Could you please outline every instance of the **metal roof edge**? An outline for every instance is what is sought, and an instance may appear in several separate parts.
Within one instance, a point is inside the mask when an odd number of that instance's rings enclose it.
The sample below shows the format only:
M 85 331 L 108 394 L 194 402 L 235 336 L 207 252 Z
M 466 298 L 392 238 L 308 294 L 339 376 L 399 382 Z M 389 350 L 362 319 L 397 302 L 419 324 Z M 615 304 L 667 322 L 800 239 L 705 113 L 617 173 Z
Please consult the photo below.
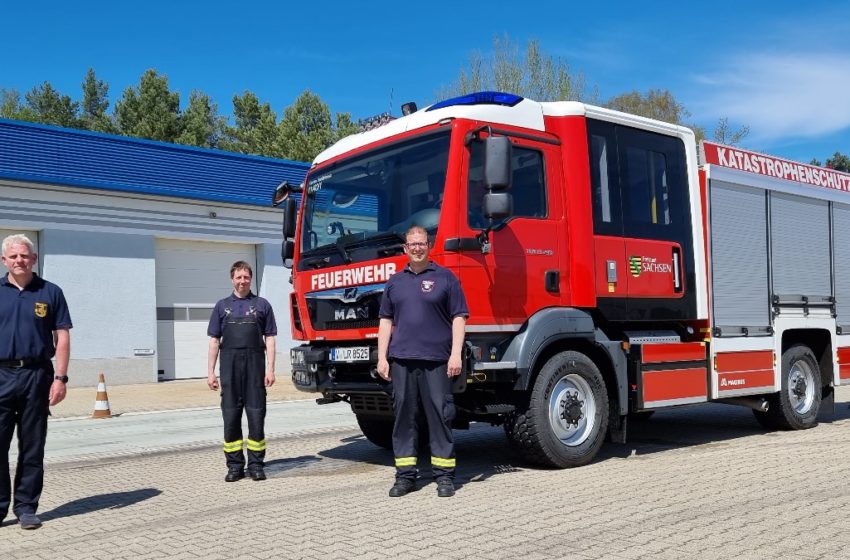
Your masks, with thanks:
M 43 130 L 73 136 L 85 136 L 129 144 L 148 145 L 169 150 L 212 154 L 237 159 L 269 162 L 289 164 L 294 166 L 301 167 L 305 170 L 309 170 L 311 164 L 306 162 L 233 152 L 215 148 L 205 148 L 128 136 L 91 131 L 12 119 L 0 118 L 0 126 L 4 125 Z

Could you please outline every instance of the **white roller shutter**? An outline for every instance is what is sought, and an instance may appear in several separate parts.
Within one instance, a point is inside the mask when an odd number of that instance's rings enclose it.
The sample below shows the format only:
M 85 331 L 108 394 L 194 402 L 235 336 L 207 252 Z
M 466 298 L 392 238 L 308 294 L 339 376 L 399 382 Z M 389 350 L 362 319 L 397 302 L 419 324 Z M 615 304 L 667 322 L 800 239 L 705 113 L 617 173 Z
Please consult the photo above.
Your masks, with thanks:
M 233 263 L 240 260 L 248 262 L 254 270 L 256 279 L 256 251 L 254 245 L 158 239 L 156 243 L 156 273 L 158 366 L 162 379 L 206 378 L 208 338 L 206 332 L 211 311 L 217 301 L 227 296 L 233 289 L 229 276 L 229 270 Z M 252 291 L 257 292 L 255 285 Z

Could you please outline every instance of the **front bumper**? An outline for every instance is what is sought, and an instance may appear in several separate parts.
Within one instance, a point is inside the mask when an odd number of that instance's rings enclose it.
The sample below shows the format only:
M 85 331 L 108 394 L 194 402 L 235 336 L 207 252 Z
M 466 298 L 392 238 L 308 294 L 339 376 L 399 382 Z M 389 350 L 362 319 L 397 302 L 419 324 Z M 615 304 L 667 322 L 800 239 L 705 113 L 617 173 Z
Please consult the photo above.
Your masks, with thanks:
M 290 351 L 292 381 L 297 390 L 307 392 L 319 392 L 324 394 L 385 393 L 390 390 L 390 385 L 377 374 L 377 346 L 360 344 L 347 346 L 339 345 L 331 346 L 305 345 L 294 348 Z M 349 360 L 332 358 L 335 349 L 346 348 L 363 348 L 368 347 L 368 359 Z

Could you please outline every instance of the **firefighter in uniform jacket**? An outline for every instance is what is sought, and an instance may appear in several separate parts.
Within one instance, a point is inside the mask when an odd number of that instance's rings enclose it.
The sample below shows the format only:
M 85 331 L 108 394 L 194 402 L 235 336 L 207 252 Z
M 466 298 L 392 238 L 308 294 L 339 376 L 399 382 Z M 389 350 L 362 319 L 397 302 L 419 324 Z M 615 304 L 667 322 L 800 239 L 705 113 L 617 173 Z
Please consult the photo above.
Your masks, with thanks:
M 211 316 L 208 331 L 210 337 L 208 356 L 208 386 L 213 390 L 220 388 L 215 373 L 216 360 L 220 361 L 221 406 L 224 425 L 224 450 L 228 471 L 224 481 L 234 482 L 245 477 L 246 462 L 243 447 L 247 448 L 247 474 L 255 481 L 265 480 L 264 463 L 266 448 L 264 429 L 266 410 L 266 389 L 274 384 L 276 322 L 270 302 L 251 293 L 252 269 L 245 261 L 237 261 L 231 268 L 230 274 L 234 289 L 233 294 L 217 303 Z M 248 422 L 248 442 L 243 441 L 242 426 L 243 408 Z
M 454 417 L 454 405 L 451 379 L 461 373 L 463 340 L 468 309 L 460 283 L 453 273 L 429 260 L 430 247 L 426 230 L 415 225 L 407 231 L 404 249 L 409 261 L 407 266 L 388 280 L 382 297 L 378 338 L 378 372 L 385 380 L 392 380 L 395 421 L 392 438 L 396 470 L 396 480 L 388 495 L 392 497 L 403 496 L 415 488 L 418 439 L 418 408 L 421 401 L 429 432 L 432 471 L 437 483 L 437 494 L 441 497 L 451 497 L 455 491 L 453 482 L 456 463 L 451 423 Z

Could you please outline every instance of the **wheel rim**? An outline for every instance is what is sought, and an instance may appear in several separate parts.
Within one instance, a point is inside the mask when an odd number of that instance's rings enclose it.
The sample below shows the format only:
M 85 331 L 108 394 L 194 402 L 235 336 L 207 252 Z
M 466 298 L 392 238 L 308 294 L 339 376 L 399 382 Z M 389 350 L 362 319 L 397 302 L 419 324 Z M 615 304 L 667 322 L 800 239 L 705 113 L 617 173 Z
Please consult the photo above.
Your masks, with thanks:
M 580 375 L 570 374 L 563 377 L 557 382 L 550 395 L 549 402 L 549 419 L 551 428 L 555 436 L 566 446 L 576 446 L 582 444 L 590 435 L 595 427 L 596 405 L 590 385 Z
M 788 376 L 788 385 L 787 389 L 789 401 L 794 411 L 799 414 L 806 414 L 811 408 L 815 399 L 815 394 L 814 371 L 810 364 L 802 360 L 797 360 L 791 365 Z

